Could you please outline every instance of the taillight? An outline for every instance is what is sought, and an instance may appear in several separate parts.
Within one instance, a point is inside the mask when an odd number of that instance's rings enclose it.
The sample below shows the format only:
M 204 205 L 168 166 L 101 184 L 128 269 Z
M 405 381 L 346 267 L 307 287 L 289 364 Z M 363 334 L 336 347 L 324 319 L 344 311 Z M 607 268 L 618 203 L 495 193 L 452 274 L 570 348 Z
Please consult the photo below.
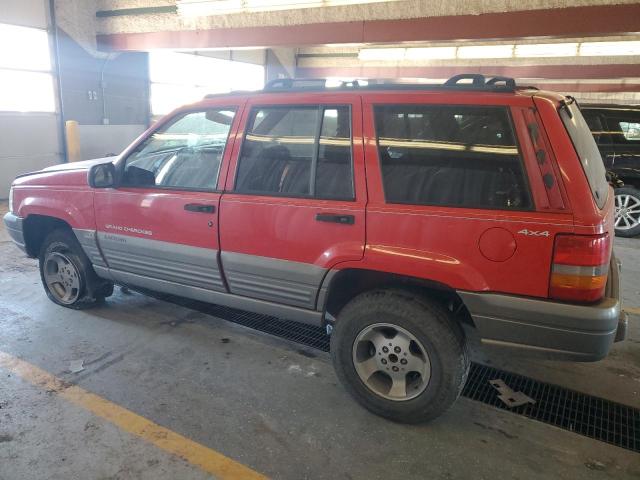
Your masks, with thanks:
M 558 235 L 555 240 L 553 261 L 549 292 L 550 297 L 562 300 L 585 302 L 594 302 L 603 298 L 608 275 L 608 271 L 611 254 L 611 240 L 608 234 L 591 236 L 585 235 Z

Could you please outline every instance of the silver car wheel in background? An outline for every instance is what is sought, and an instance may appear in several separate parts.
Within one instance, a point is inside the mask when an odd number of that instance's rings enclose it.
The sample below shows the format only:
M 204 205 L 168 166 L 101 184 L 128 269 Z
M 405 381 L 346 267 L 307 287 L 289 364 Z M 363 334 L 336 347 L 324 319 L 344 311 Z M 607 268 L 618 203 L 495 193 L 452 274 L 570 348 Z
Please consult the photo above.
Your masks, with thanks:
M 352 352 L 353 364 L 358 375 L 367 388 L 377 395 L 389 400 L 398 401 L 405 401 L 416 397 L 422 393 L 428 385 L 431 375 L 431 364 L 426 350 L 422 344 L 413 334 L 399 326 L 387 323 L 378 323 L 366 327 L 359 333 L 354 342 Z
M 79 298 L 80 292 L 80 278 L 78 270 L 68 257 L 59 252 L 49 252 L 45 258 L 43 271 L 46 285 L 50 292 L 63 304 L 72 304 Z
M 615 194 L 615 230 L 628 230 L 637 226 L 640 225 L 640 199 L 633 195 L 627 194 Z

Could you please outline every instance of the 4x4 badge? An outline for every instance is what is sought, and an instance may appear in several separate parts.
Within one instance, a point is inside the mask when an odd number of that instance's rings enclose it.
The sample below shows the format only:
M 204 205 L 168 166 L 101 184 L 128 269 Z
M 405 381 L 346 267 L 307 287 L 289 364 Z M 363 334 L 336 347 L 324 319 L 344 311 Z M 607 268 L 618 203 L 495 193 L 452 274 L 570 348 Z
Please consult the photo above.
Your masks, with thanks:
M 525 229 L 518 231 L 517 233 L 529 236 L 540 236 L 549 237 L 550 235 L 549 231 L 536 231 Z

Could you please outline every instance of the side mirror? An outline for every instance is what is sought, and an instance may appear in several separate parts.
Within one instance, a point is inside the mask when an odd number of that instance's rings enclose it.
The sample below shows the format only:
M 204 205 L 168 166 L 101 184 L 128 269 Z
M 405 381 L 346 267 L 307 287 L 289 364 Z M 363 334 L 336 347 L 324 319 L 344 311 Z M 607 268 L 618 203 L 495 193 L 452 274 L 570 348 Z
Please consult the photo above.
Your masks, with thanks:
M 116 171 L 114 163 L 109 162 L 100 164 L 94 165 L 89 169 L 88 176 L 88 183 L 93 188 L 110 188 L 115 186 Z

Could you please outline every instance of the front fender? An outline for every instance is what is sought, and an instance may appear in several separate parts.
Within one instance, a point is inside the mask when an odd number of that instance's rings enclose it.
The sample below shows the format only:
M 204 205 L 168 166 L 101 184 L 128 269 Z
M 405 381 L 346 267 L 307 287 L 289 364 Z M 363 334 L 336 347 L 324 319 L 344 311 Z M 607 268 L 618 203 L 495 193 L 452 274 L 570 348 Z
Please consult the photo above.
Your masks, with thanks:
M 87 191 L 76 191 L 56 190 L 44 188 L 39 188 L 34 190 L 18 189 L 14 190 L 14 211 L 20 218 L 28 218 L 31 214 L 56 218 L 65 221 L 73 228 L 88 229 L 96 229 L 93 207 L 93 192 Z

